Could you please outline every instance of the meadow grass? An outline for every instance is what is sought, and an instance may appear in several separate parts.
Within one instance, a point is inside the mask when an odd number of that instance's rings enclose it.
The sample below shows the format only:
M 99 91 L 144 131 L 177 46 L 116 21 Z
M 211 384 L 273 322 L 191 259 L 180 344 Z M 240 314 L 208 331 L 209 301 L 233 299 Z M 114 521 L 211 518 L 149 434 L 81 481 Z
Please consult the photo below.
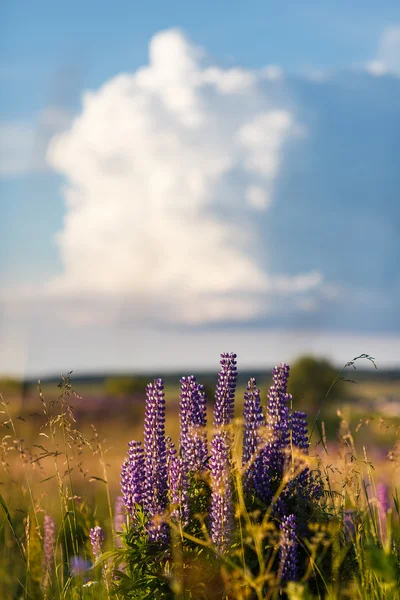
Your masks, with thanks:
M 0 536 L 0 598 L 20 598 L 76 599 L 97 598 L 185 598 L 235 599 L 288 598 L 292 600 L 318 598 L 400 599 L 400 543 L 397 442 L 399 430 L 396 420 L 381 422 L 378 415 L 351 414 L 351 407 L 344 406 L 331 415 L 340 425 L 337 442 L 326 439 L 323 421 L 315 428 L 310 452 L 306 455 L 290 444 L 284 474 L 269 506 L 265 507 L 249 501 L 244 488 L 245 471 L 241 459 L 243 432 L 243 389 L 237 389 L 236 417 L 228 426 L 232 449 L 232 475 L 235 534 L 228 552 L 219 552 L 212 539 L 202 494 L 206 495 L 210 482 L 207 474 L 193 484 L 199 504 L 195 527 L 185 528 L 172 517 L 174 506 L 168 508 L 162 518 L 169 528 L 170 542 L 168 549 L 153 547 L 145 536 L 136 536 L 141 527 L 145 533 L 145 515 L 138 510 L 134 519 L 128 514 L 121 528 L 121 515 L 115 514 L 115 502 L 120 493 L 121 446 L 132 439 L 143 440 L 144 403 L 138 404 L 126 420 L 118 420 L 118 430 L 100 431 L 84 420 L 78 428 L 73 407 L 83 402 L 66 376 L 49 401 L 39 386 L 37 406 L 21 407 L 2 400 L 3 431 L 1 443 L 2 476 Z M 307 469 L 320 476 L 324 491 L 308 511 L 307 530 L 299 533 L 295 541 L 302 558 L 299 578 L 282 581 L 279 565 L 283 535 L 273 508 L 287 487 Z M 167 390 L 166 433 L 176 441 L 179 437 L 179 390 L 177 386 Z M 107 537 L 99 555 L 93 556 L 89 532 L 100 525 Z M 381 456 L 366 443 L 371 434 L 382 436 L 390 447 L 389 457 Z M 46 531 L 45 519 L 55 520 L 55 533 Z M 208 439 L 215 435 L 214 428 L 208 425 Z M 104 439 L 104 433 L 113 438 L 114 445 Z M 212 407 L 208 405 L 208 420 L 210 424 Z

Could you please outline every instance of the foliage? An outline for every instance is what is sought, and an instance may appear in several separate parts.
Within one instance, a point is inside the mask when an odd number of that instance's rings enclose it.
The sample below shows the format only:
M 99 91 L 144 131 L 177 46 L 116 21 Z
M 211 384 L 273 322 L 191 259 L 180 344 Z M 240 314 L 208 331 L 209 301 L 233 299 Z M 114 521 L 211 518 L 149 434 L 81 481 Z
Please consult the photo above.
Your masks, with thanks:
M 336 379 L 337 375 L 337 371 L 329 361 L 324 359 L 320 359 L 310 356 L 303 356 L 296 361 L 291 368 L 288 390 L 293 396 L 299 406 L 304 406 L 306 410 L 313 414 L 317 411 L 329 390 L 329 398 L 332 402 L 337 397 L 344 398 L 346 395 L 346 387 L 340 382 L 333 386 L 331 385 Z
M 145 384 L 139 378 L 126 376 L 127 377 L 118 377 L 109 377 L 105 382 L 105 390 L 106 394 L 113 397 L 126 396 L 131 396 L 138 393 L 143 393 L 145 388 Z

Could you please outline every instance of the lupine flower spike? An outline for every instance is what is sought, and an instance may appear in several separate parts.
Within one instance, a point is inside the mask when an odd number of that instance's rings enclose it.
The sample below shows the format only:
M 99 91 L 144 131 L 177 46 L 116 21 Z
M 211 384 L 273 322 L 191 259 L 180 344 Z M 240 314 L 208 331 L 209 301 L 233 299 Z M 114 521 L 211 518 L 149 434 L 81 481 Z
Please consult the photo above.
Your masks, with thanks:
M 387 536 L 387 514 L 390 508 L 390 503 L 388 489 L 387 485 L 380 483 L 377 486 L 378 512 L 378 523 L 380 535 L 382 543 L 385 543 Z
M 194 376 L 184 377 L 180 380 L 180 445 L 181 457 L 184 462 L 184 468 L 189 472 L 195 473 L 203 470 L 207 461 L 206 422 L 206 403 L 204 387 L 198 384 Z
M 298 544 L 296 536 L 296 519 L 295 515 L 291 514 L 287 516 L 283 516 L 280 528 L 281 532 L 280 547 L 280 554 L 279 577 L 281 581 L 297 581 L 299 577 L 298 554 Z
M 216 400 L 214 412 L 214 426 L 216 431 L 211 442 L 211 456 L 210 460 L 211 476 L 211 512 L 210 516 L 211 526 L 211 538 L 217 550 L 221 553 L 225 553 L 230 547 L 234 524 L 233 517 L 233 496 L 231 466 L 230 432 L 226 429 L 231 423 L 234 413 L 234 399 L 237 375 L 236 354 L 223 353 L 221 357 L 221 369 L 219 375 L 216 393 Z
M 44 576 L 44 588 L 46 589 L 48 586 L 54 571 L 54 556 L 56 544 L 56 528 L 55 521 L 50 515 L 45 515 L 44 520 L 44 531 L 43 554 L 43 567 L 45 575 Z
M 121 469 L 121 489 L 124 504 L 131 518 L 135 518 L 137 505 L 143 505 L 144 495 L 144 461 L 143 450 L 141 442 L 135 441 L 128 442 L 128 457 L 124 462 Z
M 99 526 L 94 526 L 96 527 L 91 528 L 89 534 L 91 544 L 92 552 L 94 559 L 97 560 L 101 556 L 103 549 L 105 538 L 104 530 Z
M 89 534 L 91 545 L 93 557 L 95 561 L 99 559 L 103 553 L 105 538 L 105 533 L 101 526 L 96 526 L 91 528 Z M 107 587 L 107 565 L 103 564 L 102 567 L 102 575 L 104 582 Z
M 246 391 L 244 395 L 245 400 L 244 405 L 244 425 L 242 455 L 242 465 L 245 469 L 243 478 L 244 482 L 244 488 L 247 492 L 254 484 L 254 478 L 256 471 L 254 462 L 261 447 L 263 442 L 263 437 L 260 433 L 261 429 L 265 429 L 265 420 L 262 412 L 260 396 L 260 391 L 256 386 L 256 380 L 251 378 L 248 383 Z
M 309 446 L 309 442 L 307 428 L 306 413 L 299 411 L 294 411 L 291 416 L 290 420 L 292 436 L 292 444 L 294 453 L 299 452 L 305 455 L 308 455 Z M 294 467 L 296 471 L 301 471 L 297 477 L 295 482 L 298 493 L 304 496 L 305 493 L 309 492 L 309 470 L 305 465 L 300 455 L 294 461 Z
M 144 472 L 145 476 L 144 491 L 144 507 L 149 519 L 148 529 L 150 541 L 164 544 L 168 544 L 168 527 L 164 519 L 164 514 L 168 505 L 168 482 L 165 432 L 165 409 L 164 386 L 162 379 L 158 379 L 148 385 L 146 391 L 147 395 L 146 402 L 144 430 Z
M 171 513 L 171 517 L 176 521 L 180 522 L 183 526 L 187 525 L 189 518 L 188 493 L 187 484 L 187 476 L 184 470 L 182 459 L 177 455 L 177 451 L 174 444 L 170 438 L 167 438 L 167 461 L 168 479 L 169 501 L 174 507 Z
M 287 385 L 289 373 L 289 366 L 284 363 L 273 369 L 273 385 L 269 388 L 266 419 L 266 442 L 264 442 L 255 462 L 253 482 L 254 488 L 259 499 L 268 505 L 271 501 L 275 491 L 282 477 L 285 463 L 285 453 L 289 445 L 289 402 L 292 398 L 287 392 Z M 283 508 L 282 500 L 280 497 L 277 504 L 278 512 L 282 514 Z

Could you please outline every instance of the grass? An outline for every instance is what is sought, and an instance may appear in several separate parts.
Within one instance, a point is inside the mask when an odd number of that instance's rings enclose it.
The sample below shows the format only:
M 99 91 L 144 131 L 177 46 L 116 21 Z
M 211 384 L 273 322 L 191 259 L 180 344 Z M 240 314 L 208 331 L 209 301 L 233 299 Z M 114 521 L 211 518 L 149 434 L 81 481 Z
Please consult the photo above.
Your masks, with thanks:
M 245 502 L 239 451 L 241 445 L 243 388 L 237 390 L 236 419 L 232 426 L 234 454 L 235 516 L 238 532 L 231 553 L 220 557 L 212 546 L 205 523 L 194 532 L 184 532 L 171 522 L 173 552 L 167 561 L 148 546 L 140 544 L 128 528 L 123 536 L 116 535 L 114 524 L 114 502 L 119 493 L 120 468 L 129 439 L 141 439 L 144 410 L 143 396 L 130 405 L 108 406 L 108 417 L 94 426 L 81 408 L 85 401 L 74 390 L 69 379 L 64 378 L 59 389 L 47 385 L 32 399 L 15 402 L 2 401 L 3 425 L 0 454 L 3 468 L 0 492 L 0 598 L 20 598 L 76 599 L 97 598 L 211 598 L 287 598 L 291 600 L 317 598 L 375 600 L 400 598 L 400 543 L 397 442 L 399 434 L 399 419 L 382 420 L 378 412 L 371 414 L 360 405 L 326 406 L 323 413 L 326 424 L 315 431 L 312 452 L 301 464 L 320 471 L 325 491 L 320 501 L 315 504 L 307 533 L 297 539 L 304 557 L 300 581 L 282 584 L 277 569 L 280 541 L 279 527 L 268 509 L 260 521 L 258 508 Z M 83 573 L 71 572 L 71 561 L 78 556 L 93 563 L 89 538 L 89 529 L 98 524 L 106 530 L 107 540 L 102 557 Z M 178 387 L 171 386 L 166 389 L 166 434 L 178 440 Z M 51 515 L 57 522 L 57 533 L 52 552 L 53 568 L 46 567 L 43 522 L 46 514 Z M 378 485 L 389 484 L 390 507 L 383 512 L 378 499 Z M 143 576 L 136 597 L 132 584 L 140 569 Z M 391 460 L 382 455 L 392 448 Z M 81 417 L 76 424 L 73 406 Z M 297 460 L 292 448 L 291 465 Z M 290 472 L 287 481 L 299 474 Z M 89 387 L 85 390 L 90 396 L 94 389 Z

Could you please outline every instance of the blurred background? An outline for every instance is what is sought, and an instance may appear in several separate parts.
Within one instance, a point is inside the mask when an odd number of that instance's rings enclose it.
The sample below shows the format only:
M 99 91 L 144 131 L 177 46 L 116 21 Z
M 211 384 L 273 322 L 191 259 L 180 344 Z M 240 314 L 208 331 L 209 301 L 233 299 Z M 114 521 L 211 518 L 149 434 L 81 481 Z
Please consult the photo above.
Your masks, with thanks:
M 291 388 L 297 405 L 315 416 L 341 366 L 362 353 L 374 356 L 379 370 L 366 360 L 342 376 L 359 382 L 335 384 L 322 408 L 327 435 L 335 438 L 343 414 L 360 430 L 361 440 L 374 438 L 385 452 L 393 445 L 400 422 L 400 278 L 398 270 L 400 245 L 400 3 L 393 1 L 352 0 L 325 4 L 317 1 L 189 2 L 134 1 L 2 2 L 0 9 L 0 360 L 1 390 L 28 444 L 35 439 L 38 398 L 37 379 L 41 378 L 46 398 L 57 398 L 59 376 L 73 370 L 72 380 L 82 399 L 73 399 L 78 421 L 85 431 L 93 421 L 108 441 L 115 487 L 127 440 L 141 435 L 145 382 L 158 375 L 166 379 L 169 412 L 177 414 L 179 376 L 195 373 L 207 387 L 212 402 L 220 351 L 236 351 L 240 376 L 238 412 L 248 374 L 257 374 L 265 402 L 271 366 L 282 361 L 292 364 Z

